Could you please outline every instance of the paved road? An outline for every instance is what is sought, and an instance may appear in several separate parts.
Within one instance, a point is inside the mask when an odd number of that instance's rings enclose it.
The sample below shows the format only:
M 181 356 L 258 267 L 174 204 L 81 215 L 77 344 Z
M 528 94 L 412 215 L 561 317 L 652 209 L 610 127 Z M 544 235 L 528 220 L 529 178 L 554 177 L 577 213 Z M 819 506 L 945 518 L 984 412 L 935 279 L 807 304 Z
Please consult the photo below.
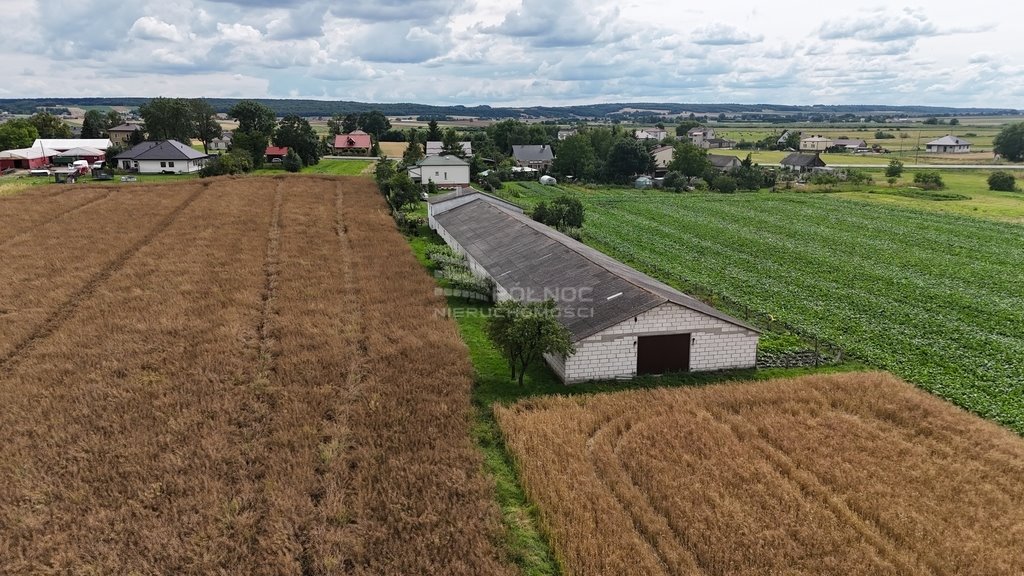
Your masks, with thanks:
M 980 165 L 976 164 L 904 164 L 904 169 L 930 169 L 973 170 L 1024 170 L 1024 165 L 1018 164 L 1000 164 L 1002 165 L 984 164 Z M 868 165 L 864 164 L 828 164 L 829 167 L 846 168 L 886 168 L 885 164 Z

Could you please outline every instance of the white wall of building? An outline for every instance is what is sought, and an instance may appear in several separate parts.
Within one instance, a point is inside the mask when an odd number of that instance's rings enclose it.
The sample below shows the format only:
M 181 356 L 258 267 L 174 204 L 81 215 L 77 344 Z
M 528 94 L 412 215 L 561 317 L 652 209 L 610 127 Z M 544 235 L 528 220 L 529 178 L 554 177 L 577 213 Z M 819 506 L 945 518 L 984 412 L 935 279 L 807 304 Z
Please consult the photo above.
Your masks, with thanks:
M 464 186 L 470 184 L 470 167 L 467 165 L 436 166 L 424 165 L 419 167 L 419 176 L 421 183 L 425 185 L 430 182 L 434 182 L 438 186 Z
M 141 174 L 158 174 L 166 172 L 171 172 L 179 174 L 198 172 L 205 164 L 205 158 L 198 160 L 181 160 L 167 161 L 145 160 L 138 161 L 138 172 Z
M 691 333 L 692 337 L 690 351 L 690 370 L 695 372 L 754 367 L 756 363 L 757 333 L 673 303 L 667 303 L 626 321 L 576 343 L 577 353 L 566 359 L 564 371 L 560 374 L 566 383 L 636 376 L 638 337 L 645 336 Z

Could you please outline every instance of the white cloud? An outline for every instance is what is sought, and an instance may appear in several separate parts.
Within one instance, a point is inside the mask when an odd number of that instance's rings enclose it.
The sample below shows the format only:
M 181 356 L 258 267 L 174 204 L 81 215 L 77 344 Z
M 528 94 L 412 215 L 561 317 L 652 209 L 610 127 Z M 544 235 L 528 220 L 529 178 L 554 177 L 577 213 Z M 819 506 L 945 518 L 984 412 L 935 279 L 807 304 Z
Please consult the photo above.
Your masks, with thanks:
M 157 18 L 149 16 L 144 16 L 136 20 L 129 31 L 131 37 L 147 40 L 165 41 L 174 42 L 182 41 L 184 38 L 175 25 L 163 21 Z

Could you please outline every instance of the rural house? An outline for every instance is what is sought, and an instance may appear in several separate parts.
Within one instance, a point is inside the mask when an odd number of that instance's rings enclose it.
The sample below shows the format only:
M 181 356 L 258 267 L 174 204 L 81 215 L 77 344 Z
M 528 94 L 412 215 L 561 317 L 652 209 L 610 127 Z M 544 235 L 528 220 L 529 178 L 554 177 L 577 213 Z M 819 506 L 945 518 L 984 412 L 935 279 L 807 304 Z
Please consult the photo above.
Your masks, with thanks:
M 553 162 L 554 156 L 552 148 L 547 145 L 512 145 L 512 155 L 518 166 L 531 168 L 542 171 L 548 170 Z
M 187 145 L 175 140 L 165 140 L 143 142 L 114 157 L 117 166 L 122 169 L 133 171 L 143 174 L 155 174 L 166 173 L 181 174 L 198 172 L 205 164 L 209 156 Z
M 736 142 L 728 139 L 720 138 L 705 138 L 700 145 L 703 149 L 723 149 L 736 147 Z
M 560 129 L 557 134 L 557 139 L 560 141 L 566 140 L 568 138 L 577 134 L 577 129 Z
M 268 146 L 265 151 L 265 161 L 271 163 L 282 163 L 289 151 L 289 147 Z
M 220 137 L 212 139 L 209 145 L 210 150 L 225 152 L 231 147 L 233 138 L 232 133 L 228 132 L 223 134 Z
M 359 129 L 348 134 L 339 134 L 335 138 L 333 149 L 335 155 L 354 156 L 370 156 L 372 148 L 372 140 L 369 134 Z
M 865 140 L 841 138 L 833 140 L 828 150 L 852 152 L 865 152 L 870 150 Z
M 425 154 L 427 156 L 437 156 L 442 154 L 443 148 L 443 142 L 439 141 L 426 141 Z M 466 157 L 472 157 L 473 153 L 472 150 L 472 143 L 469 141 L 461 141 L 459 144 L 461 145 L 463 153 Z
M 470 185 L 470 163 L 455 156 L 428 156 L 419 161 L 416 165 L 409 168 L 408 172 L 411 179 L 424 185 L 432 182 L 440 188 L 456 188 Z
M 754 367 L 759 332 L 754 328 L 637 271 L 524 215 L 518 207 L 476 190 L 465 189 L 428 199 L 429 224 L 455 251 L 467 257 L 471 271 L 495 282 L 495 299 L 524 301 L 555 300 L 560 320 L 570 332 L 577 352 L 567 357 L 545 356 L 546 361 L 565 383 L 684 371 L 704 371 Z
M 674 151 L 674 147 L 670 146 L 662 146 L 651 150 L 651 156 L 653 157 L 655 165 L 655 176 L 663 176 L 668 172 L 668 168 L 673 158 Z
M 971 146 L 970 142 L 960 138 L 949 135 L 943 137 L 926 143 L 926 151 L 930 153 L 969 153 Z
M 716 136 L 714 129 L 709 127 L 698 126 L 692 128 L 687 131 L 687 135 L 693 144 L 702 148 L 706 148 L 705 140 L 714 139 Z
M 791 153 L 780 161 L 780 167 L 801 172 L 810 171 L 815 168 L 823 168 L 827 164 L 822 160 L 818 154 Z
M 109 139 L 116 145 L 123 145 L 130 142 L 135 132 L 142 130 L 142 127 L 137 124 L 128 123 L 107 129 Z
M 726 155 L 708 154 L 707 158 L 710 162 L 713 168 L 720 171 L 725 172 L 741 167 L 741 161 L 736 156 Z
M 639 140 L 653 140 L 659 142 L 665 139 L 668 133 L 664 128 L 651 128 L 639 129 L 634 132 L 635 138 Z
M 808 151 L 813 152 L 822 152 L 833 146 L 832 140 L 823 136 L 817 135 L 815 136 L 805 137 L 800 139 L 800 151 L 804 152 Z

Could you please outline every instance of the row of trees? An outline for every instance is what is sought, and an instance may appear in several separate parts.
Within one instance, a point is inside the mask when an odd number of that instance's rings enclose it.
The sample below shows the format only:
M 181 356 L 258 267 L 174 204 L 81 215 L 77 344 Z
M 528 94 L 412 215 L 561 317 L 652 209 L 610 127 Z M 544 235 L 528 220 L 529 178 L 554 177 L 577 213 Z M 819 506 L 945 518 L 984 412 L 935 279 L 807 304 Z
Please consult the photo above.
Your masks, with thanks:
M 16 118 L 0 124 L 0 150 L 24 148 L 30 147 L 37 138 L 47 139 L 72 138 L 71 128 L 59 117 L 47 112 L 39 112 L 28 118 Z

